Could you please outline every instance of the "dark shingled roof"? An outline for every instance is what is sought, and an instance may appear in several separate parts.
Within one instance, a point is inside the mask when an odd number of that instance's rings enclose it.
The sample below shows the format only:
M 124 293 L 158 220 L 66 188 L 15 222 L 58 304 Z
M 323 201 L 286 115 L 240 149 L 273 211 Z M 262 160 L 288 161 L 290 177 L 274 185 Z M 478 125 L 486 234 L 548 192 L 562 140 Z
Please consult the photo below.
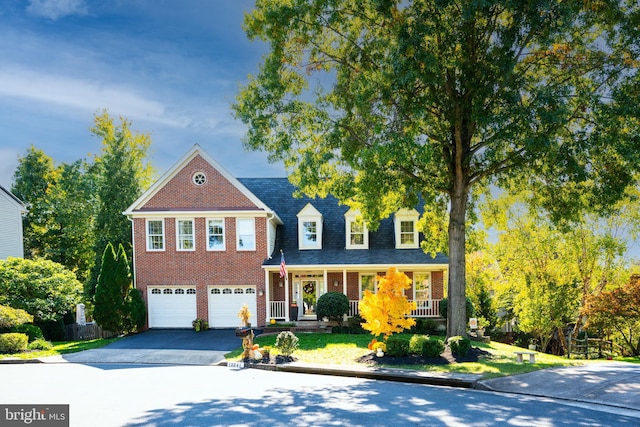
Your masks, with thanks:
M 287 265 L 371 265 L 378 264 L 387 266 L 404 265 L 447 264 L 449 259 L 442 253 L 433 258 L 419 249 L 396 249 L 393 216 L 382 220 L 379 227 L 375 232 L 369 231 L 369 250 L 346 249 L 345 222 L 344 214 L 350 209 L 346 206 L 340 205 L 337 199 L 331 196 L 325 198 L 293 197 L 295 187 L 285 178 L 244 178 L 239 180 L 243 185 L 277 214 L 285 224 L 277 226 L 275 250 L 271 257 L 264 262 L 264 266 L 274 266 L 280 264 L 280 249 L 284 252 Z M 323 215 L 322 250 L 299 250 L 298 245 L 297 214 L 309 203 Z

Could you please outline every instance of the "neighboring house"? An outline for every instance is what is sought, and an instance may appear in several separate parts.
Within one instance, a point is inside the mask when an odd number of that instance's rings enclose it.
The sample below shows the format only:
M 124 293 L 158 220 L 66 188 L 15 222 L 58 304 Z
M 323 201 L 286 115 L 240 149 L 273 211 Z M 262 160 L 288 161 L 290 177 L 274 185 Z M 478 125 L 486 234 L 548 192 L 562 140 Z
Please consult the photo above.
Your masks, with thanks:
M 290 304 L 295 301 L 299 307 L 299 320 L 314 319 L 316 299 L 327 291 L 338 291 L 347 295 L 351 303 L 350 315 L 357 314 L 359 301 L 366 289 L 375 291 L 377 275 L 384 275 L 390 266 L 404 272 L 414 281 L 406 297 L 417 302 L 416 317 L 438 317 L 438 302 L 443 296 L 448 259 L 442 255 L 432 258 L 419 248 L 419 234 L 416 227 L 419 215 L 417 210 L 402 210 L 382 221 L 377 232 L 368 231 L 356 213 L 333 198 L 293 198 L 294 187 L 284 178 L 264 178 L 236 179 L 196 144 L 169 170 L 124 212 L 133 222 L 134 271 L 136 287 L 141 290 L 148 305 L 148 324 L 149 328 L 190 327 L 195 318 L 207 319 L 211 327 L 234 327 L 240 324 L 237 314 L 243 303 L 248 304 L 254 325 L 263 326 L 271 319 L 290 321 Z M 287 275 L 281 279 L 281 250 L 284 255 Z
M 22 219 L 27 212 L 26 205 L 10 192 L 0 185 L 0 259 L 5 259 L 9 257 L 13 257 L 24 258 L 23 230 Z

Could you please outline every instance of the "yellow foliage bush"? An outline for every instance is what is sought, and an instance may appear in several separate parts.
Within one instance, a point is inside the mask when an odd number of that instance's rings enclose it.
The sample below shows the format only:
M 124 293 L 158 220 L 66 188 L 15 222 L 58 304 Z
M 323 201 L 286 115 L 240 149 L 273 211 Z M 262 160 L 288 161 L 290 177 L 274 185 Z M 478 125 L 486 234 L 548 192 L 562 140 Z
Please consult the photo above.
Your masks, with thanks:
M 367 290 L 359 304 L 360 314 L 365 321 L 362 325 L 363 329 L 370 331 L 373 336 L 384 335 L 385 340 L 394 333 L 398 333 L 410 328 L 415 324 L 415 319 L 409 317 L 411 313 L 416 307 L 416 302 L 409 302 L 404 292 L 411 287 L 411 280 L 404 273 L 397 271 L 395 267 L 390 267 L 385 277 L 378 277 L 378 288 L 375 294 Z

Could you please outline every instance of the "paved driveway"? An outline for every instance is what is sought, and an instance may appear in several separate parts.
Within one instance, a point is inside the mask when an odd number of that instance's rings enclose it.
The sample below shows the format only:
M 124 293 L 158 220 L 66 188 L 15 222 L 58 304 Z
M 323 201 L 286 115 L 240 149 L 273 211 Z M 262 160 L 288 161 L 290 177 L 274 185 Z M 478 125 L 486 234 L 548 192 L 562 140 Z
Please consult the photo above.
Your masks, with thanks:
M 173 329 L 157 330 L 153 329 L 129 336 L 101 348 L 42 359 L 49 363 L 64 362 L 100 364 L 104 363 L 173 364 L 190 365 L 214 365 L 225 359 L 223 355 L 241 346 L 241 339 L 236 337 L 234 329 L 212 329 L 196 333 L 192 330 Z

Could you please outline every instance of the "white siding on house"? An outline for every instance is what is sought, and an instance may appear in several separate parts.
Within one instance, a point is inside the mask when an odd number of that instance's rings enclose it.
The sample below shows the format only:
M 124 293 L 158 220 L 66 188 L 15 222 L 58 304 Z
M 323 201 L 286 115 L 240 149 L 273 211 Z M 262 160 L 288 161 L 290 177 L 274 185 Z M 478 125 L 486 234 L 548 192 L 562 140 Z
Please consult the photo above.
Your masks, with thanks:
M 26 210 L 23 204 L 16 199 L 9 191 L 0 186 L 0 259 L 5 259 L 9 257 L 24 257 L 23 235 L 22 226 L 22 215 Z

